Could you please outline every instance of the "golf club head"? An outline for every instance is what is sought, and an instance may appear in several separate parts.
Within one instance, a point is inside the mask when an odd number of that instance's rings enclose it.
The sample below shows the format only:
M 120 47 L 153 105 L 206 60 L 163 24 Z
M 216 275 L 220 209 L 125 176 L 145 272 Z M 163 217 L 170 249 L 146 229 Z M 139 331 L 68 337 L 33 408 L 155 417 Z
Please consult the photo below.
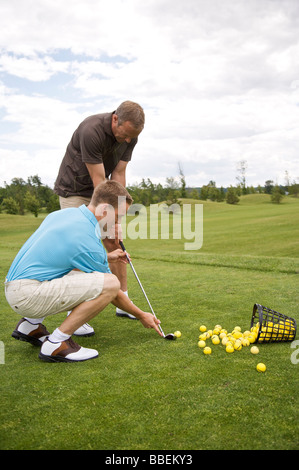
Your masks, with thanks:
M 170 333 L 170 334 L 165 335 L 164 338 L 164 339 L 171 340 L 176 340 L 176 336 L 175 335 Z

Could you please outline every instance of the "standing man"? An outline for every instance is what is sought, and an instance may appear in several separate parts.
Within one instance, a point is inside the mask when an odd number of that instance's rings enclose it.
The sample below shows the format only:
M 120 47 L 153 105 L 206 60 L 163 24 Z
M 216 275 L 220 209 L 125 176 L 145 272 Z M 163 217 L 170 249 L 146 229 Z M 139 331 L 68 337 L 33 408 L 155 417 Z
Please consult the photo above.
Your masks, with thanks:
M 69 207 L 78 207 L 83 204 L 89 204 L 94 188 L 100 183 L 109 178 L 120 183 L 124 188 L 126 184 L 126 166 L 131 159 L 133 150 L 138 141 L 138 137 L 144 127 L 145 118 L 143 109 L 139 104 L 129 101 L 125 101 L 113 112 L 94 115 L 87 118 L 81 123 L 74 133 L 68 145 L 60 167 L 54 190 L 59 195 L 60 205 L 62 209 Z M 126 264 L 116 264 L 111 266 L 112 273 L 116 275 L 120 282 L 121 290 L 127 294 L 127 275 Z M 112 252 L 119 247 L 118 240 L 105 238 L 103 242 L 107 251 Z M 94 334 L 93 328 L 87 324 L 83 326 L 74 334 L 88 336 Z M 116 316 L 125 316 L 131 319 L 135 319 L 135 317 L 122 309 L 116 308 Z

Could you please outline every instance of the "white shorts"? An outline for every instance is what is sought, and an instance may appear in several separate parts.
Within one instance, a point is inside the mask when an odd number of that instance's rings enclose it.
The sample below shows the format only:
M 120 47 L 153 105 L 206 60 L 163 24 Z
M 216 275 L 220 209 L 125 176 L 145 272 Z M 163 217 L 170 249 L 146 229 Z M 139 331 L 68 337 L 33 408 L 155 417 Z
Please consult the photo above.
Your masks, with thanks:
M 23 316 L 34 318 L 40 318 L 71 310 L 78 305 L 85 301 L 89 301 L 95 299 L 101 294 L 104 284 L 104 273 L 97 272 L 87 273 L 74 270 L 61 278 L 48 281 L 40 281 L 28 279 L 18 280 L 5 283 L 5 294 L 7 301 L 13 310 Z

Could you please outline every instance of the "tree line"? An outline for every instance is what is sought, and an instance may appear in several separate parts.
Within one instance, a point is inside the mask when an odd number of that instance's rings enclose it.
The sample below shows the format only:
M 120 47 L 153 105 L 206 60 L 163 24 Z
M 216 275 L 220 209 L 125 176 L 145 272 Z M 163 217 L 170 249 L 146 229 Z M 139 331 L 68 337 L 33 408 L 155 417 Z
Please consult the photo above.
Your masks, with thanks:
M 60 208 L 58 196 L 54 192 L 52 188 L 42 183 L 39 175 L 35 175 L 28 177 L 27 181 L 21 178 L 13 178 L 10 184 L 4 183 L 5 187 L 0 187 L 0 212 L 4 211 L 9 214 L 15 214 L 24 215 L 26 211 L 32 212 L 36 218 L 42 209 L 47 213 L 52 212 Z
M 267 180 L 264 186 L 248 187 L 244 175 L 237 185 L 226 188 L 217 186 L 215 181 L 211 181 L 207 184 L 197 188 L 188 188 L 186 185 L 185 177 L 180 167 L 179 169 L 179 177 L 166 177 L 166 184 L 162 185 L 161 183 L 155 184 L 148 178 L 127 187 L 135 203 L 147 206 L 158 203 L 163 202 L 170 206 L 175 203 L 181 204 L 184 199 L 207 200 L 218 202 L 225 202 L 229 204 L 238 204 L 241 195 L 257 193 L 262 193 L 269 194 L 273 203 L 280 203 L 283 197 L 287 194 L 295 197 L 299 197 L 299 184 L 294 181 L 283 186 L 276 185 L 272 180 Z M 39 176 L 35 175 L 27 178 L 27 181 L 21 178 L 13 178 L 10 184 L 5 183 L 5 187 L 0 187 L 0 212 L 5 212 L 9 214 L 15 214 L 24 215 L 26 211 L 32 212 L 36 218 L 41 211 L 49 213 L 60 209 L 59 198 L 49 186 L 43 184 Z
M 239 184 L 226 188 L 217 186 L 215 181 L 211 181 L 207 184 L 197 188 L 186 188 L 185 177 L 181 174 L 179 179 L 171 177 L 166 179 L 166 185 L 155 184 L 149 179 L 142 179 L 141 183 L 137 183 L 127 188 L 134 200 L 134 203 L 139 203 L 146 206 L 157 203 L 164 202 L 169 205 L 174 203 L 178 203 L 183 199 L 187 198 L 206 201 L 207 200 L 218 202 L 225 202 L 229 204 L 236 204 L 240 201 L 240 196 L 249 194 L 260 193 L 269 194 L 273 203 L 280 203 L 283 197 L 288 194 L 295 197 L 299 197 L 299 186 L 296 182 L 283 186 L 276 184 L 271 180 L 267 180 L 264 186 L 260 186 L 255 187 L 244 184 Z

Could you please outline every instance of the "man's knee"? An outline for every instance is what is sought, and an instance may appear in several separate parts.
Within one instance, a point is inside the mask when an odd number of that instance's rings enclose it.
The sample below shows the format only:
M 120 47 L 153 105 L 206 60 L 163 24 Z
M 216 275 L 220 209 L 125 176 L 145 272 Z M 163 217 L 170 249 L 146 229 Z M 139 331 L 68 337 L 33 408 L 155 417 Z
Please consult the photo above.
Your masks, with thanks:
M 104 284 L 102 293 L 109 293 L 111 296 L 116 297 L 120 289 L 120 283 L 117 277 L 113 274 L 105 274 L 104 280 Z

